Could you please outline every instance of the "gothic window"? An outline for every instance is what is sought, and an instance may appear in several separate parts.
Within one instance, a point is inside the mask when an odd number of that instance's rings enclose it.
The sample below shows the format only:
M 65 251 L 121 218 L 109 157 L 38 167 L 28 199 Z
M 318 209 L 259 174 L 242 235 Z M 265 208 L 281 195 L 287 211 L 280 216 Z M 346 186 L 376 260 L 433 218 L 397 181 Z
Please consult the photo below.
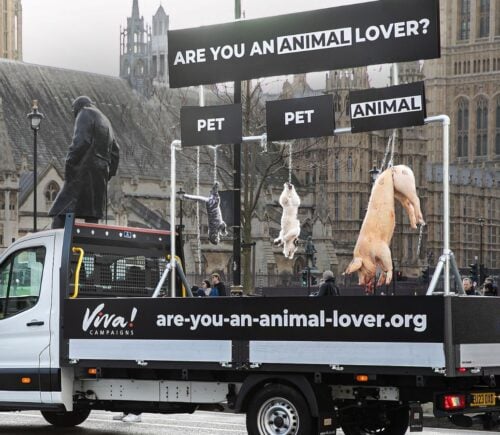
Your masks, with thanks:
M 337 223 L 339 220 L 339 195 L 338 193 L 334 193 L 334 218 Z
M 158 59 L 156 55 L 152 57 L 152 75 L 156 77 L 158 69 Z
M 144 64 L 142 60 L 139 60 L 136 65 L 135 68 L 134 74 L 137 76 L 142 76 L 144 73 Z
M 335 182 L 339 182 L 340 178 L 340 167 L 338 155 L 335 157 L 334 168 L 334 178 Z
M 459 0 L 459 15 L 458 38 L 460 40 L 465 40 L 469 39 L 470 33 L 470 23 L 471 19 L 470 12 L 470 0 Z
M 349 95 L 347 95 L 345 99 L 345 110 L 346 116 L 350 116 L 350 104 Z
M 487 37 L 489 36 L 490 8 L 490 0 L 479 0 L 479 38 Z
M 336 94 L 334 98 L 334 108 L 335 112 L 341 112 L 342 108 L 342 104 L 340 95 Z
M 4 210 L 5 209 L 5 205 L 4 192 L 1 192 L 0 190 L 0 210 Z
M 488 125 L 488 104 L 487 100 L 483 96 L 477 101 L 476 114 L 476 156 L 483 156 L 487 155 L 487 147 Z
M 347 169 L 348 181 L 352 181 L 352 176 L 353 162 L 352 157 L 350 154 L 347 161 Z
M 353 197 L 352 193 L 348 193 L 347 198 L 347 217 L 348 219 L 352 219 L 353 205 Z
M 497 97 L 496 118 L 496 122 L 495 143 L 495 151 L 497 155 L 500 155 L 500 97 Z
M 165 56 L 166 55 L 162 54 L 160 56 L 160 73 L 159 73 L 162 78 L 165 74 Z
M 407 258 L 411 260 L 413 259 L 413 238 L 411 234 L 409 236 L 408 234 L 407 245 L 407 250 L 408 248 L 407 254 Z
M 458 103 L 457 122 L 457 157 L 466 157 L 468 154 L 468 148 L 469 126 L 469 106 L 468 102 L 465 98 L 461 98 Z
M 10 192 L 9 201 L 9 209 L 12 211 L 16 210 L 17 206 L 17 192 L 13 191 Z
M 55 181 L 51 181 L 47 186 L 45 190 L 44 194 L 46 201 L 47 207 L 50 207 L 54 201 L 60 189 L 59 185 Z

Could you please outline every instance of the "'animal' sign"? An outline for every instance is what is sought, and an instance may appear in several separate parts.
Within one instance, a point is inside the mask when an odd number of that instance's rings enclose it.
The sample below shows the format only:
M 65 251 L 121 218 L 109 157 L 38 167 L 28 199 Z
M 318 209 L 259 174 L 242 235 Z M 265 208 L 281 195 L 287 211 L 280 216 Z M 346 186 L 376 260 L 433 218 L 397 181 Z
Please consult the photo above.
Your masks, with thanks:
M 350 92 L 350 111 L 352 132 L 361 132 L 406 127 L 410 126 L 423 125 L 426 114 L 425 90 L 423 81 L 409 84 L 384 88 Z
M 278 16 L 189 29 L 168 31 L 169 50 L 168 55 L 170 86 L 173 88 L 286 74 L 337 69 L 375 64 L 435 58 L 440 56 L 439 25 L 439 0 L 380 0 L 378 1 Z

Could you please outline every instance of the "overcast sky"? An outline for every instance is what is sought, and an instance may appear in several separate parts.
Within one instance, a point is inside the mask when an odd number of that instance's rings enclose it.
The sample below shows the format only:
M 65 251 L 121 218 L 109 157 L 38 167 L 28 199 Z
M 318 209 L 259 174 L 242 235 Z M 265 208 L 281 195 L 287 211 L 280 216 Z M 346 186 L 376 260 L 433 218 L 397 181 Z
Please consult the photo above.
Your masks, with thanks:
M 99 73 L 116 76 L 119 72 L 119 42 L 120 26 L 125 26 L 127 17 L 131 16 L 132 0 L 22 0 L 23 8 L 23 59 L 27 62 Z M 153 16 L 161 3 L 169 16 L 171 29 L 185 28 L 231 21 L 234 16 L 234 0 L 139 0 L 139 8 L 147 23 L 151 23 Z M 367 0 L 240 0 L 247 19 L 362 2 Z

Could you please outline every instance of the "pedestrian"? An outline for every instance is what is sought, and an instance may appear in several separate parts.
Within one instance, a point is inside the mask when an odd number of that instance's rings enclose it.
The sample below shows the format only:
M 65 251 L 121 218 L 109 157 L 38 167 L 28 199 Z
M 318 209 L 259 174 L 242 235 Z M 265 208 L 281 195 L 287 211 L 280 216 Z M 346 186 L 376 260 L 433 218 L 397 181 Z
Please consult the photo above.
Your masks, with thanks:
M 473 282 L 471 278 L 469 277 L 464 277 L 462 281 L 463 287 L 465 291 L 466 295 L 476 295 L 479 293 L 477 293 Z
M 339 288 L 335 284 L 335 278 L 333 272 L 329 270 L 323 272 L 323 284 L 321 284 L 319 291 L 317 296 L 340 296 L 340 292 Z
M 482 287 L 482 291 L 481 293 L 485 296 L 498 296 L 498 290 L 497 286 L 494 282 L 493 277 L 487 277 Z
M 204 279 L 202 283 L 201 287 L 198 288 L 196 294 L 194 291 L 193 294 L 195 294 L 201 297 L 206 297 L 219 296 L 218 289 L 214 287 L 211 287 L 210 282 L 208 279 Z
M 65 223 L 65 214 L 74 213 L 76 218 L 82 218 L 87 222 L 96 223 L 103 217 L 107 199 L 107 182 L 116 174 L 119 162 L 119 147 L 116 142 L 111 124 L 107 117 L 97 108 L 89 97 L 81 96 L 74 100 L 72 106 L 75 121 L 73 137 L 66 156 L 65 165 L 65 181 L 48 214 L 53 217 L 52 228 L 63 228 Z
M 212 288 L 216 289 L 217 291 L 217 296 L 227 296 L 225 285 L 222 281 L 221 282 L 220 276 L 218 273 L 214 273 L 211 275 L 212 281 Z

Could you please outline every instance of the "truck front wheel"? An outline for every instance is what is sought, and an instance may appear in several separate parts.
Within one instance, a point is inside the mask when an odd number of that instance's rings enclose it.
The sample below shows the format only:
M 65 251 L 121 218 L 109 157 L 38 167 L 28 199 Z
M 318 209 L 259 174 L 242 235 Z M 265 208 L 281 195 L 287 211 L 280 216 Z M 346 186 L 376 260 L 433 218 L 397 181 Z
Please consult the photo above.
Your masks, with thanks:
M 42 415 L 46 421 L 54 426 L 59 427 L 71 427 L 76 426 L 84 422 L 88 417 L 91 411 L 87 409 L 78 409 L 70 412 L 59 412 L 41 411 Z
M 312 428 L 312 417 L 307 403 L 302 395 L 295 389 L 286 385 L 278 384 L 269 384 L 255 394 L 248 407 L 246 420 L 248 435 L 310 435 Z

